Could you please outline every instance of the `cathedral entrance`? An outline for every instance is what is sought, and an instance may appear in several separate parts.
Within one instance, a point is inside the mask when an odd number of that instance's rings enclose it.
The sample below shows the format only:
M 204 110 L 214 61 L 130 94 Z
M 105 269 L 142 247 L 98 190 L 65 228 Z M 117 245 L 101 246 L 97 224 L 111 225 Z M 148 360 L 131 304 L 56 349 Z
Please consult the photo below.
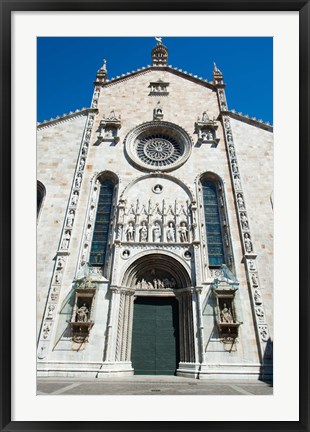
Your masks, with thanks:
M 134 307 L 133 327 L 132 336 L 132 364 L 135 374 L 140 375 L 175 375 L 179 360 L 179 325 L 178 302 L 174 297 L 138 297 L 135 302 Z

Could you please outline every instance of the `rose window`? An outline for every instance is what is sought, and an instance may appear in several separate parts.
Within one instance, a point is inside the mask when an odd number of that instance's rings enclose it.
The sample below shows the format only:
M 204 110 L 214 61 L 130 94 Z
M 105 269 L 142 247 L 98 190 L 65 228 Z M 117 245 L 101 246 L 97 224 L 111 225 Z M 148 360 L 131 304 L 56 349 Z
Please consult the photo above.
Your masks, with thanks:
M 153 122 L 140 125 L 130 132 L 126 138 L 125 145 L 128 156 L 136 165 L 144 169 L 152 170 L 168 171 L 176 168 L 184 163 L 189 156 L 191 148 L 191 143 L 189 138 L 185 131 L 176 125 L 166 122 L 160 122 L 160 124 Z

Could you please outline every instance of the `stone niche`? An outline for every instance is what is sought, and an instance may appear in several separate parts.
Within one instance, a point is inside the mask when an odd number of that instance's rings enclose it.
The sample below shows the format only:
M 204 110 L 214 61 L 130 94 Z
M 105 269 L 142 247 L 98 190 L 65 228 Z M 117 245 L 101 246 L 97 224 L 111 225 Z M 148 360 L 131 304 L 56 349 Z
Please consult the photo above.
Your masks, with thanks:
M 89 335 L 94 323 L 92 319 L 92 314 L 94 299 L 95 294 L 96 290 L 95 284 L 86 278 L 78 283 L 75 292 L 75 300 L 70 324 L 71 330 L 71 334 L 73 342 L 78 343 L 83 343 L 88 341 Z
M 231 282 L 228 280 L 222 280 L 216 279 L 213 284 L 212 288 L 216 299 L 215 318 L 220 338 L 224 341 L 234 341 L 238 336 L 238 331 L 240 324 L 237 317 L 237 313 L 235 305 L 235 295 L 238 289 L 238 284 Z

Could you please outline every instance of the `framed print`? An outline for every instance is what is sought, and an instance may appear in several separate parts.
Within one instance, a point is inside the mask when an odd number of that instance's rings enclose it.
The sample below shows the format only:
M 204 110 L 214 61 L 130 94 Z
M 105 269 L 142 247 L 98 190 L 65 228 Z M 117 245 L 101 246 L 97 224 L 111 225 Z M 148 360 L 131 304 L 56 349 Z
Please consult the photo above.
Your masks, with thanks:
M 153 12 L 140 11 L 142 3 L 120 3 L 116 12 L 115 2 L 60 4 L 54 2 L 2 3 L 3 65 L 2 218 L 4 245 L 2 255 L 2 430 L 64 430 L 178 430 L 231 429 L 263 430 L 268 428 L 308 430 L 308 383 L 308 327 L 306 294 L 308 190 L 307 165 L 308 113 L 308 2 L 207 2 L 181 5 L 181 12 L 173 5 L 152 4 Z

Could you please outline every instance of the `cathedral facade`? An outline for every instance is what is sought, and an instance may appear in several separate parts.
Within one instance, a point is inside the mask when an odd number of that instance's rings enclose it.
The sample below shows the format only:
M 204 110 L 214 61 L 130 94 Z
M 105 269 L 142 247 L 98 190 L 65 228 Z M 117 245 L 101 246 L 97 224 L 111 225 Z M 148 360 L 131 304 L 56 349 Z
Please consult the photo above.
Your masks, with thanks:
M 159 38 L 152 52 L 152 65 L 122 76 L 109 80 L 106 62 L 97 72 L 91 107 L 37 125 L 37 170 L 38 192 L 37 235 L 37 282 L 38 376 L 100 377 L 134 375 L 173 375 L 203 379 L 272 379 L 273 270 L 273 135 L 271 126 L 228 110 L 223 73 L 214 65 L 212 82 L 168 66 L 168 50 Z

